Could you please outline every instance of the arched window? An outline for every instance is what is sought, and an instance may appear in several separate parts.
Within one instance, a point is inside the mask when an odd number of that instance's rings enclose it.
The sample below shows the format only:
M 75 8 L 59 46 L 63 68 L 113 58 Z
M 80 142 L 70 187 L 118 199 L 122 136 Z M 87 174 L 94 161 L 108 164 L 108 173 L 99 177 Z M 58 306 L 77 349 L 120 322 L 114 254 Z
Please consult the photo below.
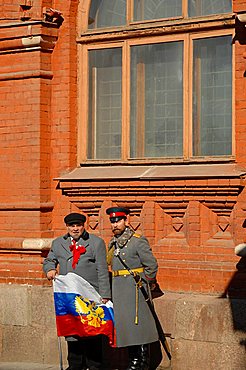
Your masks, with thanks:
M 188 3 L 188 13 L 189 17 L 202 16 L 208 15 L 219 14 L 228 13 L 232 11 L 232 1 L 230 0 L 189 0 Z
M 88 23 L 88 28 L 91 29 L 101 28 L 108 27 L 117 26 L 121 26 L 126 24 L 126 6 L 127 0 L 119 0 L 115 1 L 109 0 L 95 0 L 91 2 Z
M 80 154 L 81 162 L 90 161 L 116 161 L 125 162 L 162 160 L 195 161 L 202 157 L 217 158 L 230 158 L 233 154 L 233 49 L 232 38 L 234 23 L 231 1 L 225 0 L 216 1 L 202 0 L 159 0 L 155 1 L 133 0 L 123 1 L 91 0 L 87 31 L 83 32 L 79 40 L 81 51 L 81 75 L 80 96 L 86 97 L 81 106 L 80 118 L 81 124 L 81 137 Z
M 148 1 L 138 0 L 134 2 L 133 19 L 135 21 L 152 20 L 165 18 L 180 17 L 182 14 L 182 1 L 178 0 L 166 0 Z
M 181 0 L 157 0 L 153 1 L 149 0 L 137 0 L 133 1 L 129 0 L 118 0 L 114 1 L 110 0 L 92 0 L 90 10 L 88 24 L 89 29 L 126 25 L 128 22 L 135 21 L 154 20 L 167 18 L 180 17 L 185 13 L 185 6 L 186 2 Z M 232 11 L 232 7 L 231 0 L 188 0 L 188 17 L 203 16 L 207 15 L 228 13 Z M 132 13 L 129 19 L 127 21 L 127 14 Z M 128 12 L 128 9 L 133 11 Z

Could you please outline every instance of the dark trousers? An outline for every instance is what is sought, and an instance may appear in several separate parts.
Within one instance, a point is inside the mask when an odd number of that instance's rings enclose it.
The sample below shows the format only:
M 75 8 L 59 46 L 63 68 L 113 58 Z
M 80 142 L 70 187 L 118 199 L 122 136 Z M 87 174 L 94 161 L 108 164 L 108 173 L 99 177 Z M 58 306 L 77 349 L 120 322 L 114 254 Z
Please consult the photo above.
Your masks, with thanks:
M 81 338 L 77 341 L 67 341 L 68 349 L 68 358 L 67 356 L 69 366 L 68 370 L 83 370 L 88 368 L 92 370 L 100 369 L 102 366 L 102 338 L 99 334 L 99 336 L 85 338 Z

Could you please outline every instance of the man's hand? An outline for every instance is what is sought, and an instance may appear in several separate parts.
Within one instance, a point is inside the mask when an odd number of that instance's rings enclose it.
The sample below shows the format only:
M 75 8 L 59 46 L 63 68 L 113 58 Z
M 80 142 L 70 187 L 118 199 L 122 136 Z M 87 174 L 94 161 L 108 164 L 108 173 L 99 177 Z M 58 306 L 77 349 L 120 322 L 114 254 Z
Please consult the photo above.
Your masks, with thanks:
M 111 299 L 107 298 L 102 298 L 101 302 L 104 304 L 105 304 Z
M 55 270 L 51 270 L 47 272 L 47 279 L 50 280 L 54 280 L 56 275 L 57 275 L 57 271 L 54 269 Z

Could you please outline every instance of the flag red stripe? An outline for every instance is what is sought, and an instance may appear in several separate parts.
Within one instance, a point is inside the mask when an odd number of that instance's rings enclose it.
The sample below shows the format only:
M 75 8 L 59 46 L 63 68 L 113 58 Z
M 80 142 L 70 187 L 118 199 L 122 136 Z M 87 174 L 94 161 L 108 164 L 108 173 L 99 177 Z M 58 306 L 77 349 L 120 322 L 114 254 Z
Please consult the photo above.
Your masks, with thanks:
M 81 322 L 80 316 L 66 315 L 56 316 L 57 332 L 57 336 L 76 336 L 85 337 L 98 335 L 103 334 L 109 337 L 110 344 L 113 346 L 115 345 L 115 338 L 113 325 L 112 321 L 108 321 L 104 324 L 99 327 L 94 327 L 85 323 Z

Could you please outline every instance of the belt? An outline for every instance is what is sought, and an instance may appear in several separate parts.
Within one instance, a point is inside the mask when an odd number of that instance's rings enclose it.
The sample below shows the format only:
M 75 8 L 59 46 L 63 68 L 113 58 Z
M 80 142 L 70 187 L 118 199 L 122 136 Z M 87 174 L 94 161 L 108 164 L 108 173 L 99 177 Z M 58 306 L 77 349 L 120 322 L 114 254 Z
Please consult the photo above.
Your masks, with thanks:
M 115 277 L 119 276 L 130 275 L 132 271 L 133 272 L 136 273 L 140 273 L 144 272 L 144 268 L 142 267 L 139 268 L 131 269 L 130 272 L 127 270 L 126 269 L 122 270 L 118 270 L 112 271 L 112 276 Z

